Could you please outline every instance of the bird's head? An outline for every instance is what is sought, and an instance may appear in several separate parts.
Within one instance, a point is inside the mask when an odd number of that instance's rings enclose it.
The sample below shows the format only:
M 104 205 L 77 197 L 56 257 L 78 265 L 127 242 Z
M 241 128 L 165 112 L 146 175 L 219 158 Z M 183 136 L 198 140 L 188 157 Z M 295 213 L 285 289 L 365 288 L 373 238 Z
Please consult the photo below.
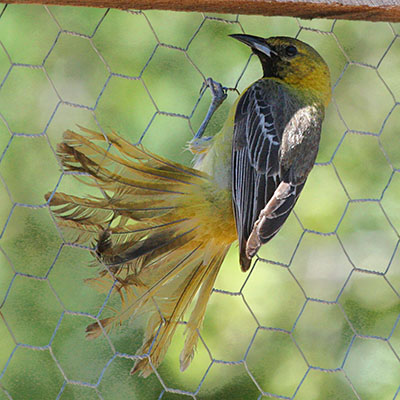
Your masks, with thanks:
M 326 106 L 329 102 L 331 97 L 330 75 L 328 66 L 320 55 L 309 45 L 297 39 L 289 37 L 277 37 L 263 38 L 255 36 L 243 34 L 234 34 L 230 36 L 242 42 L 250 47 L 260 60 L 265 78 L 275 78 L 284 82 L 297 89 L 312 92 L 320 98 Z

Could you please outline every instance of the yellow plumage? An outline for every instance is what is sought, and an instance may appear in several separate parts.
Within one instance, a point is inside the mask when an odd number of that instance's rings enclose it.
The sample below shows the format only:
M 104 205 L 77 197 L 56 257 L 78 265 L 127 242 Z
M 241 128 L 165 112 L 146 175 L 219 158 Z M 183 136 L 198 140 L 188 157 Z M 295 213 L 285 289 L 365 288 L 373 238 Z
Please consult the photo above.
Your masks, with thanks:
M 72 131 L 66 131 L 57 151 L 65 170 L 75 172 L 76 179 L 82 179 L 81 172 L 92 177 L 86 184 L 100 188 L 104 196 L 83 198 L 60 193 L 50 193 L 45 196 L 65 233 L 65 238 L 73 242 L 93 246 L 95 261 L 100 268 L 99 277 L 87 281 L 99 290 L 119 295 L 122 307 L 112 315 L 87 327 L 87 336 L 94 338 L 127 320 L 146 312 L 148 319 L 143 345 L 136 354 L 141 355 L 131 372 L 139 371 L 147 377 L 162 361 L 178 325 L 186 318 L 186 339 L 180 358 L 182 371 L 187 368 L 193 357 L 208 301 L 222 263 L 231 244 L 239 238 L 241 268 L 246 271 L 259 247 L 274 237 L 292 210 L 316 158 L 324 110 L 330 99 L 329 69 L 312 47 L 296 39 L 280 37 L 265 39 L 248 35 L 232 35 L 249 46 L 261 60 L 264 76 L 246 89 L 237 99 L 221 132 L 211 139 L 202 139 L 198 134 L 188 146 L 195 155 L 194 168 L 189 168 L 151 153 L 140 145 L 133 145 L 114 133 L 102 134 L 83 128 L 79 134 Z M 184 315 L 195 300 L 190 316 Z
M 58 223 L 65 228 L 68 239 L 76 243 L 89 245 L 97 243 L 96 257 L 102 267 L 100 277 L 88 282 L 100 290 L 108 292 L 117 280 L 112 292 L 119 293 L 121 300 L 121 310 L 111 317 L 102 320 L 101 325 L 107 331 L 126 320 L 146 311 L 150 314 L 143 345 L 137 354 L 146 354 L 151 347 L 150 358 L 155 367 L 162 360 L 177 326 L 183 319 L 185 312 L 199 290 L 199 295 L 186 327 L 187 333 L 185 346 L 181 356 L 182 370 L 188 366 L 193 356 L 206 306 L 221 264 L 230 245 L 235 239 L 235 228 L 231 208 L 226 208 L 229 193 L 220 189 L 207 174 L 172 162 L 149 152 L 140 145 L 135 146 L 113 133 L 106 136 L 114 151 L 107 150 L 104 135 L 81 127 L 81 134 L 70 131 L 65 132 L 62 143 L 58 146 L 58 153 L 66 170 L 89 173 L 94 179 L 91 184 L 104 190 L 106 197 L 85 199 L 60 193 L 48 194 L 53 211 L 59 216 Z M 147 357 L 136 363 L 132 371 L 141 370 L 144 377 L 153 371 Z M 101 327 L 95 322 L 87 328 L 88 337 L 93 338 L 101 334 Z M 220 227 L 216 236 L 215 226 Z

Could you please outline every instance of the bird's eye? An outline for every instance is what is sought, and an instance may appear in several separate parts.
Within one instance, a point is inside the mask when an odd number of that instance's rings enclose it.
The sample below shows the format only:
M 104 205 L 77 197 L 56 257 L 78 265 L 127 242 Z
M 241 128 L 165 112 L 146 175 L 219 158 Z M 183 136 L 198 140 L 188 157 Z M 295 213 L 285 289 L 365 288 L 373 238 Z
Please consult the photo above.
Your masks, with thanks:
M 298 52 L 297 48 L 295 46 L 291 45 L 290 45 L 288 46 L 287 46 L 285 50 L 286 54 L 288 57 L 292 57 L 296 55 Z

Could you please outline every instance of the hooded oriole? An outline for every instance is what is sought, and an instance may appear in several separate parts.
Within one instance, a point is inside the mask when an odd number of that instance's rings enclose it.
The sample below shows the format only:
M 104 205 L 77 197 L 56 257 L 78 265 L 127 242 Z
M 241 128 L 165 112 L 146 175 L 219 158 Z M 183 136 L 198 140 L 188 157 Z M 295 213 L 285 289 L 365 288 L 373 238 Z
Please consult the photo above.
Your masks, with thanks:
M 71 241 L 95 244 L 95 260 L 101 268 L 98 278 L 91 280 L 98 288 L 120 294 L 122 308 L 112 316 L 88 326 L 88 337 L 95 337 L 114 326 L 145 311 L 150 313 L 143 344 L 137 353 L 148 356 L 137 360 L 131 372 L 141 371 L 142 376 L 148 376 L 162 360 L 178 324 L 197 294 L 194 307 L 186 324 L 186 339 L 180 358 L 182 371 L 192 360 L 208 301 L 222 262 L 231 244 L 238 238 L 242 271 L 247 270 L 260 245 L 270 240 L 278 231 L 293 208 L 316 158 L 325 106 L 329 103 L 331 94 L 329 70 L 321 56 L 310 46 L 296 39 L 285 37 L 263 38 L 239 34 L 233 37 L 249 46 L 261 62 L 263 77 L 252 84 L 238 97 L 222 130 L 210 140 L 198 138 L 191 143 L 192 150 L 197 153 L 194 168 L 187 167 L 153 154 L 139 145 L 133 145 L 114 133 L 104 135 L 81 127 L 82 133 L 67 131 L 57 149 L 65 170 L 83 172 L 93 178 L 90 184 L 102 188 L 105 197 L 82 198 L 61 193 L 50 193 L 45 196 Z

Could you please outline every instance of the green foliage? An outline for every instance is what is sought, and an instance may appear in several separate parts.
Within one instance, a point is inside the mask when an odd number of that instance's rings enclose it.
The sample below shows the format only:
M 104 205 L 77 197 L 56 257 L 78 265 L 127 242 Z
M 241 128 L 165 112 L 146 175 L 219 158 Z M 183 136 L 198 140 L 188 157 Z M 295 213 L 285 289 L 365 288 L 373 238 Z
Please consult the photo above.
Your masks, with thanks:
M 400 55 L 399 39 L 389 24 L 325 20 L 305 21 L 279 17 L 213 15 L 151 11 L 141 12 L 60 7 L 7 6 L 0 20 L 0 161 L 0 397 L 24 399 L 95 399 L 158 398 L 166 387 L 196 393 L 195 399 L 255 399 L 264 392 L 296 399 L 393 399 L 398 388 L 400 344 L 399 313 L 400 272 L 398 198 L 399 154 L 398 109 L 399 93 L 398 62 Z M 62 234 L 56 227 L 42 196 L 56 189 L 69 193 L 89 195 L 74 178 L 62 174 L 54 152 L 64 130 L 83 126 L 108 131 L 113 129 L 132 142 L 142 141 L 150 150 L 189 165 L 191 156 L 184 146 L 203 120 L 211 98 L 207 91 L 196 106 L 203 79 L 209 76 L 227 86 L 243 90 L 262 73 L 254 56 L 242 76 L 250 51 L 226 36 L 243 31 L 263 36 L 294 35 L 314 46 L 331 66 L 334 100 L 327 110 L 318 162 L 324 163 L 314 169 L 293 215 L 277 237 L 260 251 L 260 260 L 248 280 L 240 271 L 234 245 L 223 266 L 207 312 L 198 353 L 186 373 L 179 372 L 179 354 L 183 344 L 182 335 L 176 335 L 160 371 L 146 380 L 128 375 L 141 340 L 141 319 L 94 341 L 85 341 L 84 330 L 101 308 L 107 296 L 82 282 L 97 272 L 87 267 L 91 258 L 89 252 L 63 243 Z M 237 96 L 233 90 L 207 129 L 210 135 L 219 130 Z M 189 398 L 181 393 L 166 392 L 161 399 Z

